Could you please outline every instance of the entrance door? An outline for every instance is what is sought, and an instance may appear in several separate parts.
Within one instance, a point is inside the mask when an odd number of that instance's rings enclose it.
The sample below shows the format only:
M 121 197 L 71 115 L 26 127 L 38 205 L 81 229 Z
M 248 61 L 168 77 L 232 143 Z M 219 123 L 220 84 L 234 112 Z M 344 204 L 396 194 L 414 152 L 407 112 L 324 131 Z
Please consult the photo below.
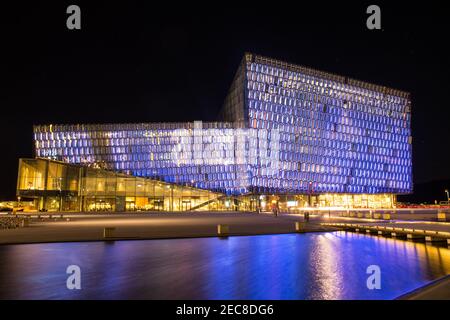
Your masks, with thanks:
M 152 197 L 154 198 L 149 198 L 150 210 L 157 211 L 163 211 L 164 209 L 164 197 Z
M 126 205 L 125 207 L 126 211 L 134 211 L 136 210 L 135 203 L 134 201 L 126 201 Z
M 191 210 L 191 200 L 182 200 L 182 211 L 186 211 Z
M 156 200 L 154 200 L 154 210 L 157 211 L 162 211 L 163 209 L 164 204 L 164 200 L 158 199 Z
M 255 199 L 250 199 L 250 211 L 256 211 L 257 207 L 257 200 Z

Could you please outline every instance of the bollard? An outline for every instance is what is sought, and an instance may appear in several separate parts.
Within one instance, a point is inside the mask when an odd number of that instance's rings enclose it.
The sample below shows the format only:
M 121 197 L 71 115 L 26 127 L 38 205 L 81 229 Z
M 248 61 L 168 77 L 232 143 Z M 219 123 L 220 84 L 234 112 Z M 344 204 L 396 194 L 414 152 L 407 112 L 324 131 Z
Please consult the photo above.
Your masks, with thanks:
M 228 225 L 220 224 L 218 225 L 217 226 L 217 232 L 219 236 L 228 236 L 229 232 L 229 227 Z
M 303 232 L 303 228 L 301 223 L 299 222 L 295 222 L 295 231 L 298 232 Z
M 21 221 L 21 227 L 28 227 L 29 225 L 29 219 L 27 218 Z
M 445 223 L 446 219 L 446 213 L 444 212 L 439 212 L 438 211 L 437 216 L 438 221 L 444 221 Z
M 104 227 L 103 233 L 103 237 L 105 238 L 109 238 L 113 237 L 113 234 L 115 230 L 115 228 L 111 227 L 106 227 L 105 229 Z
M 442 239 L 430 236 L 425 236 L 425 242 L 441 242 L 446 240 L 444 239 Z M 449 240 L 448 238 L 447 241 Z
M 407 236 L 407 240 L 411 240 L 420 239 L 421 237 L 420 235 L 412 234 L 408 233 Z
M 391 233 L 391 236 L 394 238 L 405 238 L 405 239 L 407 238 L 407 234 L 400 231 L 395 231 Z

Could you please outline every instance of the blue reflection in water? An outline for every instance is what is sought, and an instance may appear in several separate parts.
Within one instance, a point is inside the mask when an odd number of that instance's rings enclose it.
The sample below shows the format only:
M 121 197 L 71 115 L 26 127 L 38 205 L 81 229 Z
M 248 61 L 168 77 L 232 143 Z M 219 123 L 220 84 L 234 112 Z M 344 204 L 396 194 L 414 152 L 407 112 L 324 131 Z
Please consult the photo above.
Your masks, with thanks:
M 441 247 L 346 232 L 320 233 L 231 237 L 227 239 L 210 238 L 190 239 L 104 242 L 84 243 L 62 243 L 0 246 L 0 298 L 45 299 L 268 299 L 391 299 L 425 284 L 437 278 L 450 273 L 450 250 Z M 82 291 L 66 290 L 66 267 L 72 264 L 80 265 L 82 272 Z M 367 276 L 366 269 L 372 263 L 381 267 L 382 290 L 368 290 L 366 284 Z

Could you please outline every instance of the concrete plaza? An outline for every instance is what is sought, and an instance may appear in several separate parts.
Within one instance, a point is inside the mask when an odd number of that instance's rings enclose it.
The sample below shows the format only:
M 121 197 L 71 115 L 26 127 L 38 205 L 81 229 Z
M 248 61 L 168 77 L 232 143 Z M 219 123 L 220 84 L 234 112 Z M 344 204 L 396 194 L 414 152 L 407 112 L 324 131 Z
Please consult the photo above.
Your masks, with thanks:
M 0 244 L 54 242 L 77 241 L 89 241 L 104 240 L 103 228 L 114 228 L 113 239 L 143 239 L 217 236 L 217 225 L 224 224 L 229 226 L 229 235 L 249 235 L 287 233 L 295 232 L 295 221 L 303 222 L 303 216 L 281 215 L 277 217 L 269 214 L 241 213 L 214 213 L 158 213 L 90 214 L 64 214 L 63 219 L 58 215 L 53 215 L 50 219 L 47 214 L 39 218 L 31 218 L 29 227 L 0 230 Z M 305 231 L 326 231 L 335 229 L 321 226 L 318 219 L 312 219 L 316 222 L 302 223 Z
M 339 222 L 376 224 L 385 223 L 401 225 L 406 228 L 412 226 L 416 229 L 423 228 L 429 230 L 450 231 L 450 223 L 443 223 L 433 222 L 436 218 L 436 212 L 422 211 L 409 212 L 405 211 L 398 211 L 392 215 L 393 220 L 380 220 L 361 218 L 340 217 L 338 212 L 317 211 L 312 213 L 309 221 L 304 221 L 304 214 L 280 214 L 276 217 L 269 213 L 218 212 L 150 213 L 111 213 L 107 214 L 77 213 L 65 213 L 61 219 L 60 214 L 41 214 L 40 218 L 35 214 L 29 219 L 30 223 L 28 227 L 0 230 L 0 244 L 78 241 L 104 241 L 104 228 L 114 228 L 110 239 L 149 239 L 217 236 L 217 226 L 221 224 L 229 226 L 229 235 L 249 235 L 287 233 L 299 232 L 296 228 L 296 222 L 300 223 L 301 232 L 333 231 L 337 228 L 321 225 L 325 222 L 328 223 Z

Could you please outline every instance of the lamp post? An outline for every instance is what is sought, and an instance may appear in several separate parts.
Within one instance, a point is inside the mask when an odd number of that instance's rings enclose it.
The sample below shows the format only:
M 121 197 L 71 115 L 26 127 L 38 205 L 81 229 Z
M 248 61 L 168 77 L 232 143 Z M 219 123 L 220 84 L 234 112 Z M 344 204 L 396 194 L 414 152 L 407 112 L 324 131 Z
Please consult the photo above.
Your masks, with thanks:
M 445 192 L 447 195 L 447 201 L 450 201 L 449 192 L 448 188 L 447 190 L 446 188 Z
M 64 178 L 60 177 L 59 176 L 58 181 L 59 198 L 59 211 L 62 211 L 62 205 L 63 201 L 62 200 L 62 179 Z
M 312 181 L 309 181 L 308 190 L 309 191 L 308 194 L 308 203 L 311 208 L 312 205 L 311 201 L 312 199 L 311 195 L 312 193 Z

